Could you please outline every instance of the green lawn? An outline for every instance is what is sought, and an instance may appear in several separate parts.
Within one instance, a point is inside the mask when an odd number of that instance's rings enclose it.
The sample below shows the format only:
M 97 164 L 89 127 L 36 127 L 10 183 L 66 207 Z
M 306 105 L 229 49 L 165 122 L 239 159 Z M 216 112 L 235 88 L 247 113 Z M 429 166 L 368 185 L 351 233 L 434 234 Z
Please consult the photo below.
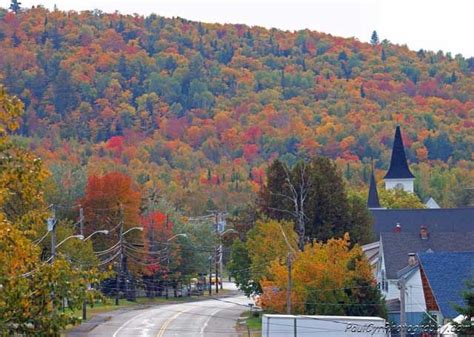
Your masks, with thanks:
M 261 312 L 258 316 L 253 315 L 252 316 L 249 311 L 245 312 L 241 315 L 241 320 L 244 322 L 236 328 L 244 334 L 249 334 L 249 336 L 254 337 L 261 336 L 262 322 Z

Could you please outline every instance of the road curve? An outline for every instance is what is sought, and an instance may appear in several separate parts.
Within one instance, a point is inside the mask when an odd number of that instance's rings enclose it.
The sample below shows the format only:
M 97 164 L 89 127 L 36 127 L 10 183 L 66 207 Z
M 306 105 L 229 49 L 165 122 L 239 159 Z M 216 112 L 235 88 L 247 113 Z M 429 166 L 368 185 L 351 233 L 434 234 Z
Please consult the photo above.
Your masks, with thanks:
M 169 337 L 173 336 L 196 337 L 240 336 L 235 329 L 237 320 L 241 313 L 249 309 L 248 304 L 250 300 L 244 296 L 231 297 L 186 303 L 154 306 L 146 309 L 128 311 L 113 316 L 110 320 L 99 325 L 83 336 L 132 337 Z

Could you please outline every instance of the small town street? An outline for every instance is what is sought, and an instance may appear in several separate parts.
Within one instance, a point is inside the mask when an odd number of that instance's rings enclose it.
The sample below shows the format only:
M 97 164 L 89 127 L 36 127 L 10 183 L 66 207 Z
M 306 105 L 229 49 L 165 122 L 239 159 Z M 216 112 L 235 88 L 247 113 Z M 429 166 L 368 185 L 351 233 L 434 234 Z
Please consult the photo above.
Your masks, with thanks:
M 83 333 L 72 333 L 68 336 L 92 336 L 96 337 L 103 336 L 123 337 L 128 336 L 159 337 L 184 336 L 199 336 L 203 337 L 224 336 L 240 336 L 235 328 L 239 317 L 245 311 L 250 309 L 248 305 L 252 301 L 241 295 L 184 303 L 165 305 L 158 305 L 148 308 L 108 314 L 110 319 Z M 225 289 L 235 288 L 234 283 L 225 283 Z

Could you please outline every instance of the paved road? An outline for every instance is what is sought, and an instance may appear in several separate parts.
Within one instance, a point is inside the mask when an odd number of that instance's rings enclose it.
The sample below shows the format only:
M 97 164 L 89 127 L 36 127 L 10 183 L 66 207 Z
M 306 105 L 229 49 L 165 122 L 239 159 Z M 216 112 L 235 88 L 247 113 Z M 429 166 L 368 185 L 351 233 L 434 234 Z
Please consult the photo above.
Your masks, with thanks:
M 239 295 L 225 298 L 195 302 L 156 306 L 149 308 L 125 312 L 112 316 L 111 320 L 101 324 L 86 334 L 86 336 L 123 337 L 129 336 L 152 337 L 169 337 L 173 336 L 196 337 L 239 336 L 235 329 L 238 317 L 248 308 L 249 299 L 244 296 Z

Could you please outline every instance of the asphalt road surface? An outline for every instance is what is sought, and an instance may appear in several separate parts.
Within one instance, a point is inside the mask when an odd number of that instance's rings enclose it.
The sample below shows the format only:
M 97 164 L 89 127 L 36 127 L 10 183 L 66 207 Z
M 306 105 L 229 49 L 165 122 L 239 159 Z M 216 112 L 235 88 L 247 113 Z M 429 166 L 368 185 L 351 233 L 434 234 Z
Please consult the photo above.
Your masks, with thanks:
M 152 337 L 169 337 L 173 336 L 196 337 L 241 336 L 235 329 L 238 319 L 243 311 L 249 310 L 248 304 L 251 300 L 242 295 L 231 297 L 186 303 L 160 305 L 145 309 L 129 311 L 112 316 L 110 320 L 99 325 L 89 332 L 86 336 L 123 337 L 129 336 Z

